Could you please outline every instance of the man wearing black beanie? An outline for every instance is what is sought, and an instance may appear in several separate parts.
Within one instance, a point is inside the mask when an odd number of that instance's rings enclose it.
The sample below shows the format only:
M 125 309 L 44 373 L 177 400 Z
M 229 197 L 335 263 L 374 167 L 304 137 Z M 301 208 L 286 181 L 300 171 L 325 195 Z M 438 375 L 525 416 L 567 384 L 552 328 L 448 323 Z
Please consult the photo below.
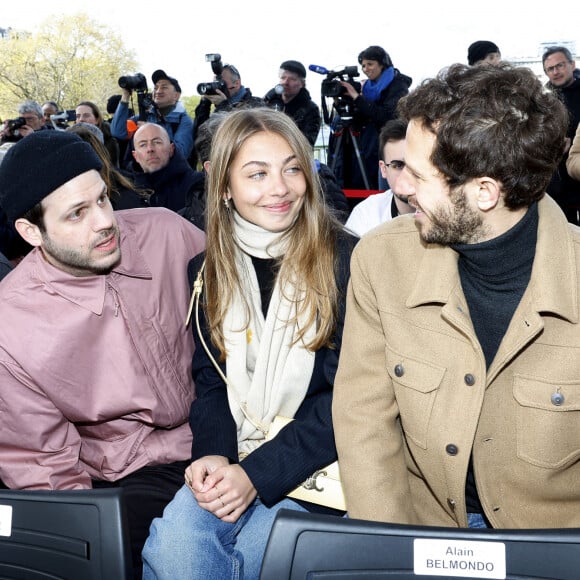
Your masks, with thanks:
M 301 62 L 294 60 L 288 60 L 281 63 L 279 71 L 279 78 L 280 82 L 265 95 L 264 99 L 267 104 L 284 112 L 294 120 L 301 131 L 313 147 L 315 143 L 321 127 L 321 119 L 319 106 L 312 100 L 309 92 L 306 88 L 306 69 Z
M 146 208 L 113 212 L 101 173 L 101 163 L 91 146 L 74 133 L 54 131 L 36 132 L 12 146 L 0 164 L 0 205 L 23 238 L 34 248 L 0 283 L 0 398 L 2 402 L 2 428 L 0 432 L 0 482 L 12 489 L 87 489 L 99 487 L 122 487 L 128 517 L 135 578 L 141 578 L 141 552 L 152 518 L 160 515 L 183 481 L 184 470 L 190 457 L 191 431 L 188 424 L 189 408 L 195 394 L 190 369 L 194 347 L 192 337 L 184 325 L 189 297 L 187 262 L 205 247 L 205 234 L 174 212 L 161 208 Z
M 500 50 L 496 44 L 490 41 L 484 40 L 480 40 L 471 44 L 468 49 L 468 64 L 471 66 L 486 64 L 497 65 L 501 60 L 501 54 Z

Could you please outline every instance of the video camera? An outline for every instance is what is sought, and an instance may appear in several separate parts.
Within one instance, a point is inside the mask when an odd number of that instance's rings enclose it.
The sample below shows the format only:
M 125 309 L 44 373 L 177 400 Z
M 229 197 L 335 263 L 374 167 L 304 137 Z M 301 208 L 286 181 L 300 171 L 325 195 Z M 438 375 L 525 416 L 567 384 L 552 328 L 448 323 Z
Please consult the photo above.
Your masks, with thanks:
M 223 67 L 223 63 L 221 59 L 221 55 L 217 53 L 209 53 L 205 55 L 205 60 L 211 63 L 211 67 L 215 77 L 215 81 L 203 83 L 199 83 L 197 86 L 197 92 L 201 95 L 216 95 L 218 90 L 222 91 L 229 99 L 229 95 L 226 83 L 222 78 Z
M 338 98 L 346 94 L 346 90 L 340 81 L 348 82 L 352 86 L 360 93 L 361 87 L 361 83 L 353 79 L 359 76 L 358 66 L 349 66 L 337 71 L 328 71 L 327 76 L 321 83 L 321 97 Z
M 51 123 L 55 129 L 61 130 L 65 130 L 69 125 L 69 123 L 74 123 L 76 120 L 76 110 L 66 110 L 55 114 L 50 115 Z
M 359 76 L 358 66 L 349 66 L 345 67 L 340 70 L 329 70 L 324 67 L 316 65 L 310 65 L 309 70 L 321 74 L 326 75 L 321 84 L 322 105 L 324 121 L 326 124 L 330 124 L 331 116 L 326 105 L 326 98 L 334 98 L 333 107 L 336 111 L 344 124 L 348 124 L 353 120 L 354 102 L 340 81 L 349 83 L 356 91 L 360 93 L 362 87 L 361 83 L 354 79 Z

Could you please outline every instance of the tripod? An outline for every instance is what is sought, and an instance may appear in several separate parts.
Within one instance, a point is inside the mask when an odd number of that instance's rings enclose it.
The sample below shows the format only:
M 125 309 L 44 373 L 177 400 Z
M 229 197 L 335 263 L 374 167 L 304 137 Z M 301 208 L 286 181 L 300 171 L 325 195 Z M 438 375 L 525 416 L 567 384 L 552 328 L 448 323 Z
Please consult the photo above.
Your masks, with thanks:
M 360 150 L 356 134 L 349 123 L 343 123 L 344 120 L 341 116 L 341 122 L 335 134 L 337 138 L 332 156 L 332 161 L 331 168 L 334 173 L 338 153 L 343 145 L 343 184 L 351 183 L 351 169 L 350 162 L 352 149 L 354 149 L 355 154 L 365 187 L 368 191 L 370 188 L 363 161 L 361 157 Z M 343 143 L 343 139 L 346 135 L 346 138 Z

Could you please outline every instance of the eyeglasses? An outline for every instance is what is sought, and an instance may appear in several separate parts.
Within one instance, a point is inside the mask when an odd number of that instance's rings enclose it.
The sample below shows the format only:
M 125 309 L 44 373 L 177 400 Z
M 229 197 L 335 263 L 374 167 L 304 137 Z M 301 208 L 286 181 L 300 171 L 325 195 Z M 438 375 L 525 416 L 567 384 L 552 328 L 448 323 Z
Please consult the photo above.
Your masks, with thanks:
M 401 160 L 394 160 L 389 163 L 385 163 L 383 164 L 387 167 L 391 167 L 395 170 L 402 170 L 405 166 L 405 162 Z
M 563 61 L 561 62 L 556 64 L 552 66 L 546 68 L 545 71 L 548 75 L 556 71 L 560 71 L 564 69 L 569 62 L 570 61 Z

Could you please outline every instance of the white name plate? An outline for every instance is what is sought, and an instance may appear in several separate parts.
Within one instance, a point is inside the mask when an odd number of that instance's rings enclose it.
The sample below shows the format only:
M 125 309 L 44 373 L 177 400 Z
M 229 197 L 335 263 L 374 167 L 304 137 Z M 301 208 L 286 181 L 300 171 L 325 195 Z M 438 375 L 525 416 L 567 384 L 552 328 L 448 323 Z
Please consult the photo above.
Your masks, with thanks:
M 0 505 L 0 536 L 10 537 L 12 533 L 12 512 L 13 508 L 9 505 Z
M 464 577 L 498 579 L 506 579 L 506 559 L 505 544 L 501 542 L 493 542 L 429 539 L 414 539 L 414 574 L 450 577 Z

